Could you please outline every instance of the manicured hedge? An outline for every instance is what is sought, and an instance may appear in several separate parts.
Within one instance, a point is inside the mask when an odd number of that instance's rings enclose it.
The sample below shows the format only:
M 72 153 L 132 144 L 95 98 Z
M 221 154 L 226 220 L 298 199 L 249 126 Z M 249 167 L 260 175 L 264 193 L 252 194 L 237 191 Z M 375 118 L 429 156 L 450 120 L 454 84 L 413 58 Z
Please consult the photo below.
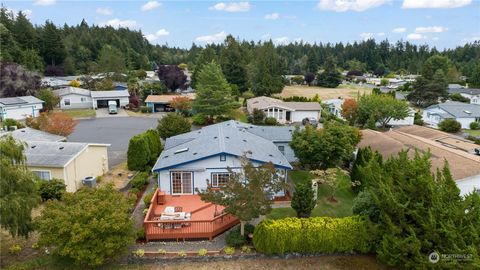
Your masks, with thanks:
M 344 253 L 355 252 L 366 253 L 372 250 L 376 235 L 372 223 L 358 216 L 353 216 L 342 218 L 318 217 L 305 219 L 293 218 L 288 218 L 276 220 L 267 219 L 263 221 L 255 227 L 253 242 L 257 251 L 267 254 L 301 253 L 305 254 L 326 253 Z
M 129 170 L 143 171 L 147 169 L 149 164 L 151 166 L 155 164 L 156 160 L 160 154 L 163 149 L 158 132 L 155 130 L 150 129 L 145 132 L 135 136 L 130 139 L 129 146 L 127 153 L 127 165 Z

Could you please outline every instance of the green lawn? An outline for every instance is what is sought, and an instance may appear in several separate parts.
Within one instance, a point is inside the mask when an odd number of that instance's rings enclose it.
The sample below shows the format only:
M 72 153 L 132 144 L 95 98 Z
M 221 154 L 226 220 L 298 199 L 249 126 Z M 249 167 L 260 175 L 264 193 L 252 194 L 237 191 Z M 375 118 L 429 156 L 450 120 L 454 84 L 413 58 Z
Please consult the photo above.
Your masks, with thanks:
M 93 117 L 97 116 L 95 110 L 91 109 L 73 109 L 71 110 L 63 110 L 62 112 L 74 118 Z
M 335 193 L 334 196 L 338 202 L 332 202 L 327 199 L 330 195 L 330 189 L 326 186 L 320 184 L 318 191 L 317 205 L 312 212 L 312 216 L 320 216 L 343 217 L 352 215 L 352 210 L 353 200 L 356 195 L 351 189 L 351 182 L 348 175 L 339 175 L 340 181 L 339 187 Z M 267 215 L 267 218 L 278 219 L 288 217 L 295 217 L 296 215 L 295 211 L 292 208 L 289 207 L 285 208 L 276 208 L 272 210 L 270 214 Z M 310 181 L 313 177 L 308 171 L 297 170 L 289 172 L 290 177 L 295 184 Z
M 480 129 L 478 130 L 470 130 L 464 129 L 463 132 L 467 133 L 472 136 L 480 136 Z

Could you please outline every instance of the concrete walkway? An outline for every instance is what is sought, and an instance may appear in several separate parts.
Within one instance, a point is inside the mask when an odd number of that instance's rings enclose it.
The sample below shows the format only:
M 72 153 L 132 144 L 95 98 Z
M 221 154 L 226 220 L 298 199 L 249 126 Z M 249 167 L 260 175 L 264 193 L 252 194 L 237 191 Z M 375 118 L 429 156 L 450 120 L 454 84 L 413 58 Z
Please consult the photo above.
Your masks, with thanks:
M 141 228 L 142 228 L 143 224 L 144 216 L 143 211 L 145 208 L 144 200 L 143 200 L 146 195 L 154 189 L 156 185 L 155 181 L 156 180 L 151 177 L 149 177 L 149 184 L 148 184 L 146 189 L 137 205 L 132 214 L 132 218 L 134 221 L 134 226 L 137 230 Z

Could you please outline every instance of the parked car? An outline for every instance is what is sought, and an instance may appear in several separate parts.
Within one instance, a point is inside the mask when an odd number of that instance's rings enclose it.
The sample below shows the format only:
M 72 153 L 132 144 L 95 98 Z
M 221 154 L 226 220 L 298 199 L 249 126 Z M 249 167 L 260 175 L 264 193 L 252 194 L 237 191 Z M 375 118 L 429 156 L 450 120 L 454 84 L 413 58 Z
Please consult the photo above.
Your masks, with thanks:
M 311 125 L 315 127 L 318 125 L 318 120 L 316 118 L 312 117 L 307 117 L 302 120 L 302 124 L 305 125 Z
M 116 101 L 108 101 L 108 110 L 109 114 L 117 114 L 118 112 L 117 108 L 117 104 Z

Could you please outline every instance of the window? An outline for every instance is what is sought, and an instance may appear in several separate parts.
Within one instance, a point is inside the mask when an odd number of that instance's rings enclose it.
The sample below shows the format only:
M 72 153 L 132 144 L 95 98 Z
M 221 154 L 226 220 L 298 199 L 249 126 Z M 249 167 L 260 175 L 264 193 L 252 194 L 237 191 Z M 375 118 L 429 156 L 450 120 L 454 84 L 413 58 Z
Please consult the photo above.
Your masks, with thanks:
M 86 98 L 82 97 L 81 98 L 81 102 L 85 102 L 86 100 Z
M 70 99 L 64 99 L 64 105 L 66 106 L 70 106 Z
M 33 171 L 34 174 L 38 176 L 41 180 L 47 180 L 47 181 L 51 180 L 51 175 L 50 171 Z
M 220 187 L 225 186 L 228 181 L 230 177 L 230 173 L 212 173 L 212 177 L 211 181 L 212 187 Z
M 221 154 L 220 157 L 220 161 L 226 161 L 226 155 L 225 154 Z
M 192 182 L 193 178 L 192 172 L 172 172 L 171 175 L 171 184 L 172 194 L 192 194 L 193 192 Z
M 284 155 L 285 155 L 285 146 L 278 146 L 278 150 Z

